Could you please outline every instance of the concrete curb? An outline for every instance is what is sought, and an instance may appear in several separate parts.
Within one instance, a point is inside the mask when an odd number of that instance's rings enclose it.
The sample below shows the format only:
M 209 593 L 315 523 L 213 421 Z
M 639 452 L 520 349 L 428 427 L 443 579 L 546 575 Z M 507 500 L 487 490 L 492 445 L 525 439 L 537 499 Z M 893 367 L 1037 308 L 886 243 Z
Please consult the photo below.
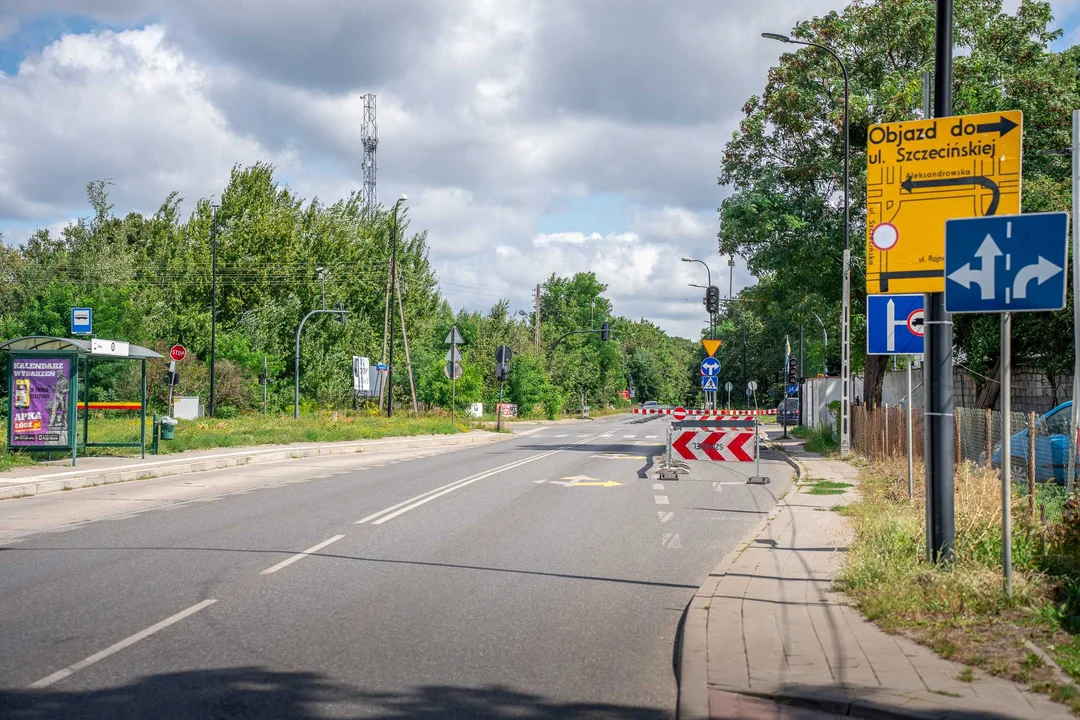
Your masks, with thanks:
M 696 592 L 687 609 L 680 646 L 679 669 L 679 683 L 676 720 L 706 720 L 710 719 L 709 704 L 709 690 L 707 666 L 708 652 L 708 618 L 709 604 L 717 586 L 737 559 L 777 516 L 785 503 L 782 498 L 760 522 L 743 537 L 735 548 L 716 565 L 706 580 Z M 804 479 L 806 472 L 802 466 L 784 452 L 780 451 L 786 463 L 797 472 L 796 486 Z M 764 443 L 775 450 L 769 443 Z
M 0 486 L 0 500 L 33 496 L 51 492 L 199 472 L 281 460 L 368 452 L 381 450 L 481 445 L 509 439 L 514 435 L 491 433 L 469 435 L 411 437 L 265 449 L 241 451 L 196 457 L 154 461 L 134 467 L 124 466 L 86 470 L 76 470 L 26 478 L 20 482 Z

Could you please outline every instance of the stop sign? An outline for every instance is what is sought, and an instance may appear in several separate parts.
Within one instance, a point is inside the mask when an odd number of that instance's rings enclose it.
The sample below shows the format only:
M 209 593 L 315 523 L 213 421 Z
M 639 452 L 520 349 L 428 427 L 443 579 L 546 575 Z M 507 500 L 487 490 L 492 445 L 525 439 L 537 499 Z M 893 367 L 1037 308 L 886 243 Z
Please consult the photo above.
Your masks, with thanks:
M 170 350 L 170 356 L 172 360 L 177 361 L 182 361 L 186 356 L 186 348 L 181 345 L 174 345 Z
M 685 408 L 680 406 L 675 408 L 672 412 L 672 416 L 675 421 L 680 421 L 684 420 L 687 416 L 687 412 Z

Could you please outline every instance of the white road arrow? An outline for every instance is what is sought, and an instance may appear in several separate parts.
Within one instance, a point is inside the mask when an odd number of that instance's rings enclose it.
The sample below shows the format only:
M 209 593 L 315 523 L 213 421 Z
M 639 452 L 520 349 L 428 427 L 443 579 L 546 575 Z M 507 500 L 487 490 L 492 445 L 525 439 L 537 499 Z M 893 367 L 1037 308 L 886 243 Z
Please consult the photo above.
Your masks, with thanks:
M 1013 298 L 1018 300 L 1027 298 L 1027 289 L 1031 280 L 1036 279 L 1039 285 L 1064 270 L 1052 262 L 1039 255 L 1037 264 L 1027 265 L 1019 270 L 1014 278 Z
M 970 263 L 966 263 L 947 277 L 970 290 L 972 281 L 980 286 L 982 300 L 993 300 L 995 296 L 995 258 L 1003 254 L 989 233 L 974 255 L 982 260 L 980 270 L 973 270 Z

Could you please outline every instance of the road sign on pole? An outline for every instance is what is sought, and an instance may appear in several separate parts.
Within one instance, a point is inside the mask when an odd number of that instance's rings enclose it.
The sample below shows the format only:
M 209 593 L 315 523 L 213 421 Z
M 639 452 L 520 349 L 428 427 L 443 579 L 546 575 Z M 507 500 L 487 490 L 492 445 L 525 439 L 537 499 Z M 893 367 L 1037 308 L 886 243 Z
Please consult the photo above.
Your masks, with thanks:
M 685 419 L 687 415 L 686 409 L 681 406 L 677 406 L 671 413 L 672 417 L 675 421 L 681 421 Z
M 1063 212 L 949 220 L 946 224 L 945 266 L 947 279 L 945 290 L 945 310 L 952 313 L 1040 311 L 1055 311 L 1065 307 L 1066 278 L 1069 214 Z
M 1016 110 L 874 125 L 868 129 L 867 164 L 867 294 L 934 293 L 944 290 L 944 221 L 954 218 L 1019 213 L 1020 205 L 1022 113 Z
M 924 295 L 867 295 L 867 354 L 896 355 L 915 355 L 924 353 Z
M 444 370 L 444 375 L 449 379 L 455 381 L 462 376 L 463 368 L 461 363 L 456 361 L 449 361 L 445 363 Z
M 170 358 L 174 361 L 181 361 L 185 359 L 186 355 L 186 349 L 183 345 L 177 344 L 170 349 Z
M 720 362 L 713 357 L 710 356 L 702 360 L 700 365 L 701 375 L 706 376 L 715 376 L 719 374 L 721 367 Z
M 92 334 L 92 308 L 72 308 L 71 315 L 71 334 Z
M 710 339 L 703 339 L 701 342 L 709 357 L 713 357 L 722 344 L 722 340 Z
M 701 386 L 704 391 L 716 391 L 718 388 L 718 379 L 714 376 L 703 375 L 701 378 Z
M 452 417 L 452 425 L 456 424 L 456 380 L 462 375 L 463 369 L 461 363 L 462 357 L 457 346 L 464 341 L 455 324 L 451 329 L 444 343 L 450 346 L 446 356 L 446 363 L 444 367 L 444 374 L 451 380 L 452 388 L 452 399 L 451 403 Z

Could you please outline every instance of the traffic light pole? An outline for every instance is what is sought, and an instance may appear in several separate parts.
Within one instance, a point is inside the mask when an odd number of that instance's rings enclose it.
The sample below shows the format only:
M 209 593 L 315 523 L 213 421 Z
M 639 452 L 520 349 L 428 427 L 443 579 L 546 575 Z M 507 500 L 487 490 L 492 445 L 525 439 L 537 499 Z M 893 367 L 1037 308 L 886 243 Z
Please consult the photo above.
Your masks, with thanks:
M 298 328 L 295 345 L 294 386 L 294 419 L 299 419 L 299 380 L 300 342 L 302 331 L 306 322 L 312 315 L 326 313 L 337 314 L 343 317 L 348 311 L 341 309 L 319 309 L 310 312 L 303 318 Z

